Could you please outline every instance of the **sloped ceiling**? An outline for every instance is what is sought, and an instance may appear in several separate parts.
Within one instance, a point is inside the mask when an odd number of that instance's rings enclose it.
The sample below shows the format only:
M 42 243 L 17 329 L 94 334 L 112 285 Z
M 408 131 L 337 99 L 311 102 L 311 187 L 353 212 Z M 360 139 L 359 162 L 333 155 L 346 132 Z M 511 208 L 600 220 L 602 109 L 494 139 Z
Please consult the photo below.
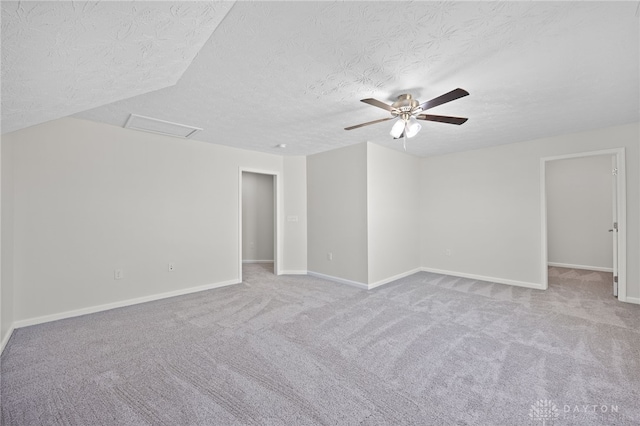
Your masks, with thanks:
M 23 2 L 2 1 L 2 131 L 8 132 L 65 116 L 127 98 L 174 85 L 179 79 L 231 7 L 233 3 L 187 2 L 68 2 L 63 1 Z
M 373 97 L 390 103 L 401 93 L 411 93 L 422 102 L 461 86 L 472 95 L 432 109 L 429 113 L 470 117 L 463 126 L 424 122 L 420 133 L 408 141 L 407 152 L 421 156 L 442 154 L 639 121 L 640 71 L 638 2 L 236 2 L 183 74 L 163 71 L 175 64 L 175 56 L 159 54 L 156 61 L 140 61 L 144 70 L 133 77 L 119 69 L 117 48 L 106 49 L 93 54 L 82 44 L 75 46 L 84 62 L 52 61 L 48 45 L 27 44 L 33 62 L 43 64 L 28 81 L 3 83 L 3 132 L 5 124 L 5 95 L 15 117 L 54 116 L 60 97 L 69 91 L 79 98 L 86 91 L 99 107 L 83 105 L 75 117 L 122 126 L 131 112 L 204 128 L 194 139 L 259 151 L 290 155 L 307 155 L 368 140 L 400 151 L 403 146 L 389 136 L 391 121 L 345 132 L 344 127 L 389 116 L 385 111 L 359 102 L 362 98 Z M 31 80 L 40 81 L 53 73 L 73 73 L 59 93 L 37 93 L 48 101 L 21 103 L 18 87 L 32 87 Z M 192 44 L 189 37 L 201 30 L 197 10 L 209 3 L 197 3 L 173 33 L 158 38 L 182 51 Z M 116 2 L 99 3 L 114 25 L 129 17 Z M 105 41 L 105 35 L 91 26 L 74 25 L 77 40 L 92 37 Z M 17 35 L 5 42 L 3 21 L 3 49 L 22 49 L 23 40 Z M 156 77 L 167 83 L 158 90 L 139 88 Z M 217 24 L 226 10 L 214 7 L 207 22 Z M 45 24 L 27 26 L 44 33 L 55 41 L 55 33 Z M 158 43 L 154 32 L 133 44 Z M 117 102 L 102 92 L 117 87 Z M 90 80 L 96 72 L 106 73 L 111 79 Z M 64 17 L 72 20 L 74 8 L 67 6 Z M 166 11 L 183 2 L 163 3 Z M 286 150 L 274 147 L 280 143 L 288 144 Z

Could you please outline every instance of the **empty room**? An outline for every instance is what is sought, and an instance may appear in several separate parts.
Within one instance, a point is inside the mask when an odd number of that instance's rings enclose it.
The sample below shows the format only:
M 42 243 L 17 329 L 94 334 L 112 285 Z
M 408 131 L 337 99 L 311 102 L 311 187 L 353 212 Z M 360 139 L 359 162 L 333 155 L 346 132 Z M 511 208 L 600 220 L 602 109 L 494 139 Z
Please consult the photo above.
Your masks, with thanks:
M 639 425 L 640 418 L 640 1 L 490 2 L 20 1 L 1 1 L 0 292 L 0 423 L 13 425 Z

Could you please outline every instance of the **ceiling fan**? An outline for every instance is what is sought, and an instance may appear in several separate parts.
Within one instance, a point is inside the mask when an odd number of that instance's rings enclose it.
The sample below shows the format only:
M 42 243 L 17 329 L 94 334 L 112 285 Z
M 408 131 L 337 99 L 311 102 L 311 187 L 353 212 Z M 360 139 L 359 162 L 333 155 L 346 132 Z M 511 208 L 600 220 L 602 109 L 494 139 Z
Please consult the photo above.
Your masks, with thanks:
M 460 98 L 469 95 L 468 91 L 458 88 L 447 93 L 422 103 L 413 98 L 411 94 L 403 94 L 399 96 L 395 102 L 389 105 L 373 98 L 361 99 L 362 102 L 387 110 L 391 113 L 391 117 L 384 118 L 348 127 L 344 130 L 350 130 L 390 120 L 397 119 L 391 130 L 390 134 L 396 139 L 404 137 L 406 151 L 406 138 L 410 138 L 416 135 L 421 128 L 417 120 L 433 121 L 458 125 L 465 123 L 469 119 L 465 118 L 437 115 L 421 114 L 426 110 Z

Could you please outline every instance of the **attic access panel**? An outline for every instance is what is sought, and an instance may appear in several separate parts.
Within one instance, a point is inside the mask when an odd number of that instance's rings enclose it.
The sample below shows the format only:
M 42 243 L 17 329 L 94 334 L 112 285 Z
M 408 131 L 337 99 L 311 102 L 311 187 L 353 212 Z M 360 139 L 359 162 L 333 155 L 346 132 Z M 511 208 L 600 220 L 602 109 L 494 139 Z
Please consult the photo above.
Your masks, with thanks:
M 136 130 L 183 138 L 189 138 L 203 129 L 192 126 L 162 120 L 135 114 L 131 114 L 124 126 L 124 128 L 128 128 Z

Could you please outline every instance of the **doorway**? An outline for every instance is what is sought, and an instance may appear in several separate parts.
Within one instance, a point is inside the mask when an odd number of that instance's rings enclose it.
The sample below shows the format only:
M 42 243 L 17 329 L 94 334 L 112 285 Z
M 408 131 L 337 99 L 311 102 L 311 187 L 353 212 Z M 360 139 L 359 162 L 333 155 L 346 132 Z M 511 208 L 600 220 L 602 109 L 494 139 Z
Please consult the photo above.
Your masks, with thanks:
M 240 281 L 243 276 L 243 265 L 252 271 L 272 273 L 279 276 L 279 229 L 278 225 L 279 209 L 278 173 L 274 172 L 241 168 L 239 175 L 239 261 L 238 270 Z
M 625 221 L 624 149 L 614 149 L 555 157 L 543 158 L 541 163 L 543 219 L 543 271 L 544 289 L 548 288 L 549 273 L 556 279 L 569 276 L 580 277 L 608 282 L 608 294 L 626 302 Z

